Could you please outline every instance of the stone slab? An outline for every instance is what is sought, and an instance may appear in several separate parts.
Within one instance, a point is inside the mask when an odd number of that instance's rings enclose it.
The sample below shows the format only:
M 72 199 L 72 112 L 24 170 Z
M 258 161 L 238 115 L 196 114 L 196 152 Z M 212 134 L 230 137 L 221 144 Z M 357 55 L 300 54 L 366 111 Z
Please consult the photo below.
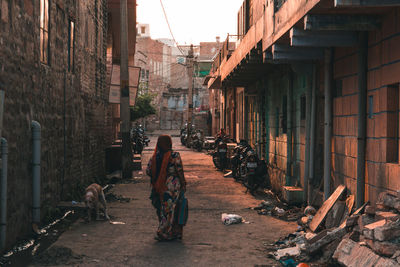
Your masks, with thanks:
M 345 266 L 360 267 L 371 267 L 375 266 L 381 258 L 370 249 L 364 246 L 361 246 L 357 243 L 349 239 L 343 239 L 337 248 L 333 256 L 339 263 Z

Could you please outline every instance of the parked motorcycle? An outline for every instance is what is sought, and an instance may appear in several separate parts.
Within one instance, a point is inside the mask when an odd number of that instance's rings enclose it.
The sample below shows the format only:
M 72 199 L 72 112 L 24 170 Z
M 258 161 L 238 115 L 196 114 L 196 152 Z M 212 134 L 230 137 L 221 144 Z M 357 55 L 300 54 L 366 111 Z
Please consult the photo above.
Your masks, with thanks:
M 211 150 L 215 149 L 215 138 L 211 136 L 208 136 L 204 138 L 203 147 L 203 148 L 207 150 Z
M 235 180 L 242 180 L 245 178 L 246 172 L 246 167 L 247 169 L 246 162 L 247 152 L 252 150 L 251 146 L 248 144 L 246 140 L 241 140 L 237 146 L 235 148 L 231 157 L 231 162 L 232 176 L 233 176 Z
M 226 136 L 225 137 L 221 137 L 219 140 L 215 150 L 212 156 L 213 158 L 213 162 L 215 166 L 218 169 L 222 171 L 224 171 L 228 166 L 228 160 L 227 155 L 228 151 L 227 142 L 228 140 Z
M 180 134 L 180 138 L 182 145 L 186 146 L 187 134 L 187 122 L 182 129 L 181 127 Z
M 144 136 L 144 130 L 142 126 L 140 125 L 136 125 L 136 127 L 132 128 L 130 132 L 131 142 L 132 148 L 132 152 L 135 154 L 141 154 L 146 144 L 147 146 L 150 141 L 147 137 Z
M 267 169 L 267 165 L 265 160 L 260 160 L 255 151 L 251 147 L 245 140 L 241 140 L 237 147 L 236 147 L 232 156 L 231 161 L 232 175 L 236 181 L 240 181 L 247 188 L 246 192 L 249 191 L 252 195 L 260 187 L 269 186 L 269 179 Z
M 203 147 L 203 134 L 201 130 L 197 130 L 193 132 L 191 140 L 191 147 L 195 149 L 199 152 L 201 152 Z

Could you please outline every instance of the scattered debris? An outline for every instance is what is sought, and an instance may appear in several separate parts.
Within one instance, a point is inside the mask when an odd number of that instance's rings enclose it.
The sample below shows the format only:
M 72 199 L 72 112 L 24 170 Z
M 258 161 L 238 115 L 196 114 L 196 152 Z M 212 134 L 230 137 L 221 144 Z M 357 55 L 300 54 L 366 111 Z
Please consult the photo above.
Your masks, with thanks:
M 75 254 L 70 248 L 58 246 L 53 246 L 48 249 L 42 253 L 34 257 L 34 263 L 46 266 L 49 265 L 73 265 L 81 263 L 84 256 Z
M 223 213 L 221 216 L 222 223 L 225 225 L 238 224 L 239 224 L 245 221 L 243 219 L 241 215 L 231 214 Z
M 109 224 L 118 225 L 124 225 L 127 223 L 116 221 L 110 221 L 112 220 L 108 221 L 111 223 Z
M 286 262 L 306 262 L 321 265 L 335 265 L 340 264 L 346 266 L 400 266 L 400 196 L 387 193 L 381 193 L 375 205 L 368 203 L 354 211 L 354 195 L 345 196 L 346 186 L 340 185 L 327 201 L 323 203 L 320 209 L 316 213 L 312 206 L 306 207 L 298 221 L 299 226 L 297 231 L 278 241 L 271 247 L 275 252 L 268 255 L 278 260 L 285 266 Z M 258 207 L 254 208 L 260 212 L 271 206 L 266 203 L 261 203 Z M 279 210 L 275 207 L 268 209 L 273 213 Z M 298 248 L 300 252 L 296 253 Z
M 123 195 L 117 195 L 113 193 L 107 193 L 105 197 L 107 202 L 118 202 L 122 203 L 124 202 L 126 203 L 131 201 L 131 198 L 127 198 L 122 196 Z
M 307 206 L 304 210 L 304 215 L 308 216 L 310 215 L 314 216 L 316 213 L 317 212 L 315 208 L 311 206 Z
M 230 171 L 228 172 L 223 175 L 224 177 L 225 178 L 232 177 L 232 171 Z
M 291 247 L 283 249 L 281 249 L 277 250 L 274 254 L 274 258 L 277 260 L 279 260 L 284 257 L 287 256 L 296 256 L 300 255 L 301 251 L 299 246 L 294 246 L 296 247 Z

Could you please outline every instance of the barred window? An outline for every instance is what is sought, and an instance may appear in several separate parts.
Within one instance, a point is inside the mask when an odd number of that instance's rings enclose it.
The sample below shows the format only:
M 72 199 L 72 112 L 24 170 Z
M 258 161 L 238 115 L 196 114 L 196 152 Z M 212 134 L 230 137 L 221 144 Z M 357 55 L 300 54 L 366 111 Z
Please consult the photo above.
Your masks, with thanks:
M 40 50 L 41 62 L 45 64 L 49 64 L 49 0 L 40 0 Z

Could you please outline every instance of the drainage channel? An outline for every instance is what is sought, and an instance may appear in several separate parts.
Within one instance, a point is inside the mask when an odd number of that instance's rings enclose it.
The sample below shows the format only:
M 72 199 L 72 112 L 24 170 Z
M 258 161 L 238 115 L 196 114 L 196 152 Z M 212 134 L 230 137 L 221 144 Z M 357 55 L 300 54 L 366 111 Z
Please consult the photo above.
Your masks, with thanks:
M 20 242 L 16 245 L 9 251 L 0 257 L 0 266 L 25 266 L 29 265 L 32 261 L 34 257 L 39 254 L 45 250 L 58 239 L 61 234 L 74 222 L 79 218 L 79 214 L 71 210 L 67 210 L 62 217 L 59 218 L 42 228 L 37 231 L 38 233 L 31 237 Z

